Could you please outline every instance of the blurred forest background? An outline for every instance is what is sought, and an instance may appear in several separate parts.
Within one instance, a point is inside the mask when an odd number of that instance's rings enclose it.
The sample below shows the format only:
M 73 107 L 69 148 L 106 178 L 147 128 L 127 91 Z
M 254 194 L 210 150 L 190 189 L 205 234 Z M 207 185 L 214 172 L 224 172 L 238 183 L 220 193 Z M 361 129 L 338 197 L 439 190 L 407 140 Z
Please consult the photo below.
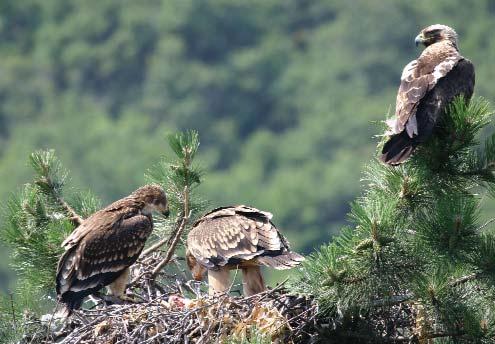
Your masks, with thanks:
M 132 1 L 0 0 L 0 199 L 4 200 L 33 174 L 27 164 L 28 153 L 40 148 L 53 148 L 70 171 L 73 186 L 94 191 L 105 204 L 126 195 L 144 182 L 143 172 L 167 154 L 165 134 L 181 129 L 198 129 L 201 140 L 199 158 L 206 173 L 201 190 L 212 206 L 242 203 L 273 211 L 276 222 L 286 233 L 295 249 L 308 253 L 330 239 L 345 221 L 349 203 L 359 192 L 362 166 L 373 157 L 381 128 L 378 123 L 394 110 L 396 93 L 402 67 L 421 52 L 414 45 L 414 38 L 422 27 L 436 22 L 454 26 L 460 37 L 460 52 L 475 63 L 477 76 L 476 94 L 495 100 L 495 40 L 493 33 L 495 2 L 491 0 L 341 1 L 287 0 L 166 0 Z M 7 288 L 8 250 L 1 248 L 0 256 L 0 288 Z M 485 200 L 484 216 L 495 210 L 495 204 Z

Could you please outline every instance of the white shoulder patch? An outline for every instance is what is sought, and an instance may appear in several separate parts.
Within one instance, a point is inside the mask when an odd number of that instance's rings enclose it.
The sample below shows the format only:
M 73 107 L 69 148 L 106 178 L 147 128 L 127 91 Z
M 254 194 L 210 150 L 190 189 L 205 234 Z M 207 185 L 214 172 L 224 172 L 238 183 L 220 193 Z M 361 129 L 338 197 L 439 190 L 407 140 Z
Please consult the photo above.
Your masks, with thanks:
M 413 114 L 408 120 L 406 124 L 406 129 L 407 133 L 410 138 L 413 138 L 414 135 L 418 135 L 418 128 L 417 123 L 416 114 Z
M 434 81 L 435 85 L 439 79 L 443 77 L 452 70 L 457 63 L 462 57 L 458 54 L 447 58 L 436 66 L 433 71 Z

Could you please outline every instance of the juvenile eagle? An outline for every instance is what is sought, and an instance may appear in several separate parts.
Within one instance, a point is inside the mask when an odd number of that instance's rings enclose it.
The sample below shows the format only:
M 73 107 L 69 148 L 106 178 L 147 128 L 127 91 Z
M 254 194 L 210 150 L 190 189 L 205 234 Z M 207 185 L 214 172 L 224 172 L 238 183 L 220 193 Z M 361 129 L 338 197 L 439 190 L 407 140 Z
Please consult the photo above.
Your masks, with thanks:
M 438 120 L 442 115 L 448 105 L 456 96 L 463 95 L 466 101 L 470 99 L 474 90 L 475 76 L 473 64 L 459 54 L 457 34 L 452 28 L 444 25 L 437 24 L 425 27 L 415 39 L 416 45 L 421 44 L 427 46 L 419 57 L 406 65 L 402 72 L 401 81 L 396 100 L 395 118 L 387 122 L 389 129 L 386 134 L 390 136 L 389 140 L 385 143 L 380 160 L 387 164 L 394 165 L 400 164 L 407 160 L 417 145 L 425 141 L 432 133 Z
M 129 275 L 129 268 L 138 258 L 148 237 L 153 230 L 152 211 L 158 211 L 167 217 L 169 212 L 166 196 L 162 188 L 156 185 L 147 185 L 138 189 L 128 196 L 109 205 L 103 209 L 98 211 L 83 221 L 62 244 L 66 251 L 59 260 L 56 278 L 56 290 L 59 301 L 67 306 L 64 312 L 69 316 L 73 309 L 79 309 L 85 297 L 96 292 L 106 285 L 111 293 L 115 298 L 121 298 L 124 294 Z
M 247 206 L 239 205 L 218 208 L 213 210 L 205 215 L 195 223 L 187 238 L 186 260 L 195 280 L 202 280 L 204 272 L 208 271 L 209 292 L 212 294 L 227 291 L 230 285 L 230 270 L 238 268 L 242 270 L 244 295 L 249 296 L 260 292 L 266 289 L 260 267 L 262 265 L 278 269 L 288 269 L 298 265 L 305 258 L 295 252 L 291 252 L 288 242 L 271 221 L 272 214 Z

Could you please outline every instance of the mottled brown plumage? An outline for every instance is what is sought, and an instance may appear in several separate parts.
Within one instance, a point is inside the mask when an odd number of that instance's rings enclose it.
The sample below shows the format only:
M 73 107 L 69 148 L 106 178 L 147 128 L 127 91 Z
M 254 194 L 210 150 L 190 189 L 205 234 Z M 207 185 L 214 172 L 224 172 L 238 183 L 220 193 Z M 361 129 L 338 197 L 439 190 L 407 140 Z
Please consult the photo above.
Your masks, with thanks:
M 411 154 L 416 146 L 430 137 L 438 120 L 442 115 L 448 105 L 456 96 L 463 95 L 467 101 L 471 98 L 474 87 L 474 68 L 471 62 L 460 55 L 458 50 L 457 35 L 453 29 L 444 25 L 437 24 L 426 27 L 416 38 L 416 43 L 423 43 L 427 47 L 418 58 L 406 65 L 402 73 L 400 86 L 397 95 L 395 117 L 387 122 L 389 130 L 385 133 L 391 137 L 384 145 L 380 159 L 387 164 L 395 165 L 404 162 Z
M 96 292 L 104 286 L 109 286 L 110 291 L 117 297 L 121 296 L 125 290 L 129 268 L 138 258 L 153 228 L 152 211 L 158 211 L 168 216 L 168 208 L 166 196 L 162 188 L 156 185 L 147 185 L 138 189 L 130 195 L 111 204 L 102 210 L 98 211 L 82 222 L 62 244 L 66 250 L 59 261 L 56 280 L 56 289 L 59 300 L 66 305 L 66 311 L 69 315 L 72 310 L 80 307 L 85 297 Z
M 259 266 L 263 265 L 278 269 L 288 269 L 298 265 L 304 258 L 300 255 L 291 251 L 287 241 L 271 221 L 272 214 L 250 207 L 241 205 L 220 208 L 216 209 L 205 215 L 195 223 L 188 236 L 186 259 L 195 279 L 201 280 L 204 272 L 209 269 L 209 278 L 218 285 L 215 291 L 224 291 L 228 285 L 227 274 L 222 271 L 239 268 L 243 270 L 243 276 L 247 277 L 245 284 L 245 295 L 246 293 L 246 285 L 259 285 L 250 289 L 247 294 L 259 292 L 264 286 Z M 250 276 L 256 276 L 257 282 L 250 280 Z

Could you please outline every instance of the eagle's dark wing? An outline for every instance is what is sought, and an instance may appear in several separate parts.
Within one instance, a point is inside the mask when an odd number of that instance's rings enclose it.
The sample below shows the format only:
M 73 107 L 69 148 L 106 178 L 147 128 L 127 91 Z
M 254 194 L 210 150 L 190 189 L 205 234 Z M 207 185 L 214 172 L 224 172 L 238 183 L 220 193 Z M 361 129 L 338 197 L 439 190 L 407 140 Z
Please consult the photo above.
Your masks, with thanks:
M 83 298 L 97 291 L 103 287 L 111 283 L 120 276 L 120 274 L 137 260 L 153 227 L 151 217 L 137 214 L 130 217 L 122 217 L 116 222 L 110 225 L 104 221 L 102 226 L 98 226 L 97 218 L 91 220 L 96 223 L 91 225 L 92 230 L 87 231 L 83 237 L 66 251 L 59 261 L 56 282 L 56 289 L 60 299 L 64 303 L 71 309 L 79 307 L 82 302 Z
M 462 95 L 468 102 L 471 98 L 474 90 L 475 78 L 475 72 L 474 65 L 467 59 L 462 58 L 446 76 L 438 81 L 435 87 L 423 98 L 418 107 L 416 115 L 418 123 L 418 129 L 420 133 L 417 138 L 418 143 L 423 142 L 431 135 L 437 122 L 452 101 L 457 97 Z
M 458 53 L 453 52 L 435 66 L 431 65 L 424 66 L 418 65 L 418 61 L 414 60 L 405 67 L 402 74 L 401 81 L 396 100 L 396 120 L 388 122 L 392 125 L 388 134 L 397 134 L 401 132 L 405 129 L 410 138 L 418 134 L 416 114 L 418 106 L 426 94 L 430 90 L 437 84 L 438 80 L 446 76 L 458 62 L 461 57 Z
M 122 199 L 115 202 L 105 208 L 94 213 L 76 228 L 63 242 L 61 246 L 65 248 L 66 250 L 73 246 L 78 244 L 88 233 L 101 230 L 101 228 L 109 228 L 121 218 L 125 213 L 129 213 L 128 216 L 132 215 L 128 207 L 126 207 L 126 200 Z
M 474 85 L 474 68 L 470 61 L 463 58 L 454 47 L 445 44 L 437 43 L 427 48 L 420 57 L 407 65 L 404 69 L 397 97 L 395 118 L 387 123 L 391 129 L 385 134 L 392 135 L 382 148 L 382 154 L 380 158 L 383 162 L 394 165 L 404 162 L 410 155 L 416 146 L 427 139 L 431 134 L 439 117 L 449 103 L 457 96 L 462 94 L 468 99 L 472 96 Z
M 188 248 L 198 262 L 208 268 L 212 268 L 216 266 L 235 265 L 254 259 L 253 263 L 268 265 L 277 268 L 289 268 L 304 259 L 300 256 L 290 251 L 289 247 L 287 242 L 270 220 L 272 215 L 247 206 L 234 206 L 215 209 L 196 222 L 188 236 L 187 242 Z M 286 264 L 281 256 L 289 254 Z M 271 260 L 270 257 L 279 257 L 277 261 Z M 287 262 L 293 257 L 292 265 Z

